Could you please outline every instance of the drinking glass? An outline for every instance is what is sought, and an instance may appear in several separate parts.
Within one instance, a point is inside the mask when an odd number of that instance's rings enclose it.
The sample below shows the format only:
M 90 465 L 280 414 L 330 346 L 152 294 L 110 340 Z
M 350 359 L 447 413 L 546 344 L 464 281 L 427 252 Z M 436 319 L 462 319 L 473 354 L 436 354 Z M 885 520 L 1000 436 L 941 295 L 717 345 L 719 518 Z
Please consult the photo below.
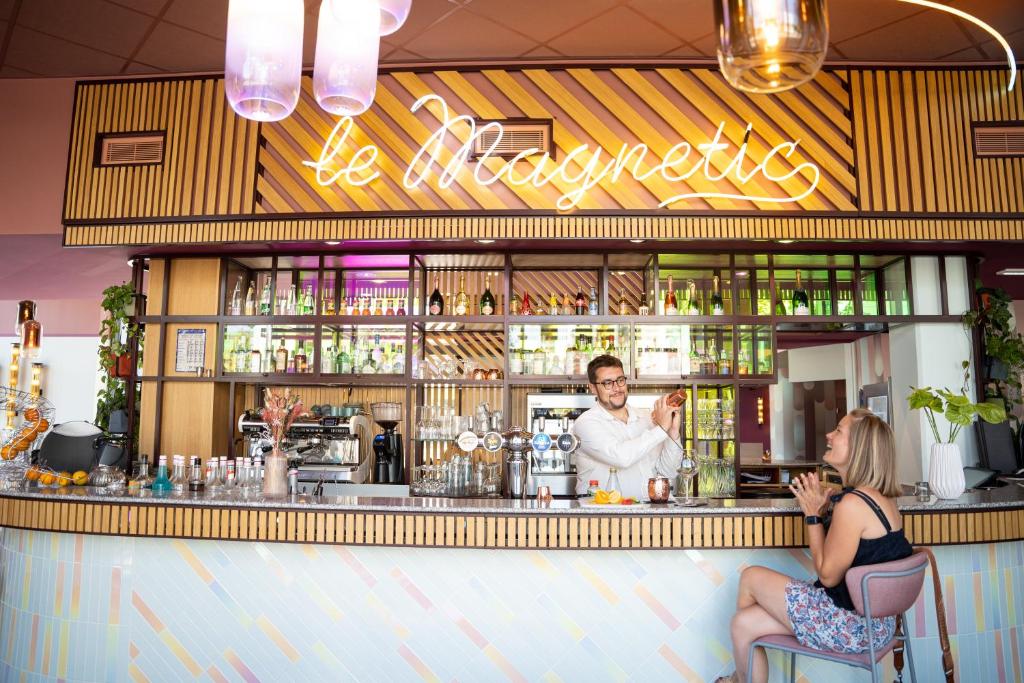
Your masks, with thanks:
M 697 472 L 698 467 L 697 462 L 692 449 L 683 449 L 677 474 L 677 494 L 681 483 L 684 494 L 684 499 L 681 504 L 685 506 L 693 506 L 696 502 L 691 497 L 691 493 L 692 481 Z

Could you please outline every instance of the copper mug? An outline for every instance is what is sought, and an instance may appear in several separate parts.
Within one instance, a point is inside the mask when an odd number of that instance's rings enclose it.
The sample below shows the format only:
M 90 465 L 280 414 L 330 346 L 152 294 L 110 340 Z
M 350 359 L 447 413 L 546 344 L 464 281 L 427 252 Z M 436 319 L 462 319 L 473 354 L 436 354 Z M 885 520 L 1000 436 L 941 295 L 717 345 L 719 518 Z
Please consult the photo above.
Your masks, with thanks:
M 503 372 L 498 369 L 491 369 L 487 371 L 487 379 L 492 380 L 499 380 L 503 378 Z
M 651 503 L 662 504 L 668 502 L 670 495 L 670 482 L 668 478 L 663 476 L 657 476 L 648 479 L 648 497 Z
M 472 380 L 483 380 L 487 379 L 487 370 L 480 368 L 475 368 L 472 372 Z

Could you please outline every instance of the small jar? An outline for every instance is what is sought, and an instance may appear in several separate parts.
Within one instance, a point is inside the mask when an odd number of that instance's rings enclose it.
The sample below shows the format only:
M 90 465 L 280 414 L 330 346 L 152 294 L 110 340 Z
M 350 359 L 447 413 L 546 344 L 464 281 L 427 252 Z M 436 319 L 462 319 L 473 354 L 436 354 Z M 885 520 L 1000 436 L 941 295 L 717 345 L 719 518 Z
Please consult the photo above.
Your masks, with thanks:
M 670 496 L 670 486 L 669 479 L 663 476 L 652 477 L 648 481 L 648 497 L 651 503 L 662 504 L 667 503 Z

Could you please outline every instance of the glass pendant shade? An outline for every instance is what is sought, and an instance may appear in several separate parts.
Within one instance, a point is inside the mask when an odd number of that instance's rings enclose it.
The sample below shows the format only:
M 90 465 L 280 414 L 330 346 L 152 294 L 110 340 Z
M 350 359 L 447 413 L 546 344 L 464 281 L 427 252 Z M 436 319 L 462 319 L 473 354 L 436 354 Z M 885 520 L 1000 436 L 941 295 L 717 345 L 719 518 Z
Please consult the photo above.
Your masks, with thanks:
M 812 79 L 823 63 L 828 47 L 828 26 L 824 0 L 713 0 L 715 4 L 716 27 L 718 34 L 718 58 L 721 70 L 727 81 L 737 89 L 755 93 L 779 92 L 796 87 Z
M 26 357 L 31 358 L 37 357 L 41 346 L 41 324 L 35 320 L 26 320 L 22 326 L 22 351 Z
M 302 0 L 229 0 L 225 64 L 225 91 L 232 108 L 241 116 L 255 121 L 275 121 L 285 118 L 294 110 L 299 98 L 301 79 L 304 6 Z
M 18 312 L 15 330 L 15 334 L 20 336 L 22 333 L 22 327 L 24 322 L 35 318 L 35 309 L 36 305 L 34 301 L 28 300 L 24 300 L 19 302 Z
M 379 35 L 384 36 L 392 34 L 401 28 L 409 14 L 411 8 L 412 0 L 380 0 L 381 20 Z
M 314 96 L 322 109 L 333 114 L 354 116 L 366 111 L 372 103 L 376 90 L 381 12 L 378 0 L 324 0 L 320 8 L 313 79 Z

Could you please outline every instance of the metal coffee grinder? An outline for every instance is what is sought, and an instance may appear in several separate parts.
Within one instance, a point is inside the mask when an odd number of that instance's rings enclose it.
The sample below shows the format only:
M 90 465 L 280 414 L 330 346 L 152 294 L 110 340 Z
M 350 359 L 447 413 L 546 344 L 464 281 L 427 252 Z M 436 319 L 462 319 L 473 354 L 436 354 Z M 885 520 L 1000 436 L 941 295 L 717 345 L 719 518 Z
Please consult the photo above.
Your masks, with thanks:
M 402 404 L 395 402 L 377 402 L 371 404 L 371 413 L 374 420 L 385 432 L 377 435 L 373 439 L 372 445 L 375 456 L 375 482 L 379 484 L 402 484 L 404 480 L 404 457 L 401 435 L 394 430 L 402 419 Z

